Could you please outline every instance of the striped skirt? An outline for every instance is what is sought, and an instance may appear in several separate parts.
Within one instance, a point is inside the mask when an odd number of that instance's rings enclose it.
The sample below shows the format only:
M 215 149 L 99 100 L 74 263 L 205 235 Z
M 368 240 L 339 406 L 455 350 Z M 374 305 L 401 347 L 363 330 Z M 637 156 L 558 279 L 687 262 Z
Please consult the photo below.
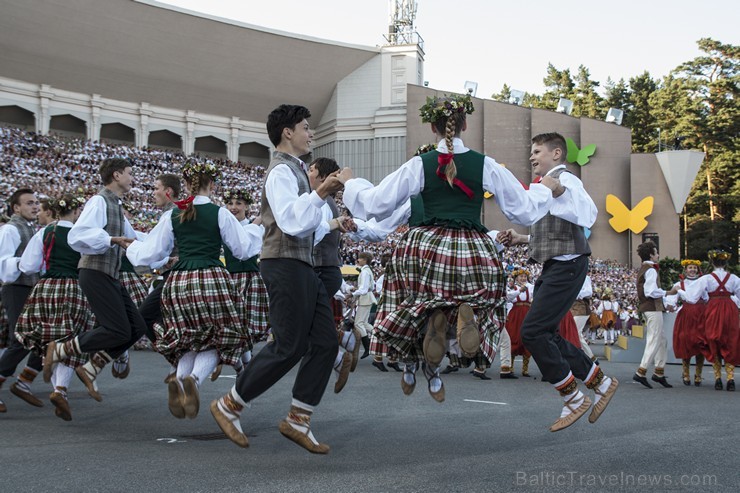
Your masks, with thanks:
M 199 352 L 211 349 L 217 349 L 221 362 L 232 365 L 237 363 L 244 351 L 251 349 L 252 343 L 247 329 L 242 323 L 244 306 L 228 272 L 223 268 L 214 268 L 186 271 L 172 271 L 165 283 L 162 294 L 162 308 L 164 327 L 155 324 L 156 337 L 155 348 L 174 366 L 184 354 L 191 351 Z
M 148 288 L 145 281 L 137 274 L 132 272 L 119 272 L 119 280 L 122 286 L 125 287 L 135 305 L 140 306 L 147 296 L 148 292 Z
M 92 329 L 94 325 L 94 316 L 79 286 L 77 279 L 64 279 L 46 278 L 40 280 L 33 289 L 25 305 L 16 325 L 16 339 L 28 349 L 41 355 L 45 354 L 47 344 L 52 341 L 65 341 L 71 339 L 81 333 Z M 85 363 L 89 356 L 85 354 L 64 361 L 68 366 L 75 367 Z
M 382 342 L 397 350 L 405 361 L 418 361 L 423 359 L 421 334 L 433 310 L 442 309 L 451 325 L 456 323 L 459 305 L 464 302 L 470 304 L 475 313 L 480 332 L 481 344 L 480 349 L 490 362 L 495 358 L 500 334 L 505 322 L 505 289 L 503 272 L 493 241 L 485 233 L 469 230 L 461 230 L 427 226 L 410 229 L 400 240 L 387 267 L 383 293 L 378 308 L 374 330 Z
M 262 278 L 259 272 L 245 272 L 243 273 L 232 273 L 231 278 L 243 300 L 245 306 L 243 310 L 244 319 L 242 323 L 248 330 L 253 342 L 258 342 L 266 339 L 269 332 L 269 321 L 268 317 L 269 299 L 266 287 Z

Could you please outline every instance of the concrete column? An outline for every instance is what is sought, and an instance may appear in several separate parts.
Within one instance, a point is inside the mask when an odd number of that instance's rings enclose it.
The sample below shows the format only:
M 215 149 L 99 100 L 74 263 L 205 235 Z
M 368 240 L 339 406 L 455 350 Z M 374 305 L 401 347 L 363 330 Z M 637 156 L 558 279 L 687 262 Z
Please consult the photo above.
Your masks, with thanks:
M 101 123 L 101 110 L 105 105 L 100 95 L 96 94 L 93 94 L 90 101 L 91 109 L 91 115 L 90 122 L 87 127 L 87 138 L 92 141 L 100 141 Z
M 149 128 L 149 117 L 154 113 L 149 108 L 149 103 L 142 102 L 139 109 L 140 119 L 138 127 L 136 130 L 136 146 L 140 148 L 148 146 Z
M 42 83 L 39 93 L 39 111 L 36 115 L 36 130 L 38 134 L 45 135 L 49 134 L 50 121 L 51 117 L 49 112 L 50 102 L 54 96 L 51 86 Z

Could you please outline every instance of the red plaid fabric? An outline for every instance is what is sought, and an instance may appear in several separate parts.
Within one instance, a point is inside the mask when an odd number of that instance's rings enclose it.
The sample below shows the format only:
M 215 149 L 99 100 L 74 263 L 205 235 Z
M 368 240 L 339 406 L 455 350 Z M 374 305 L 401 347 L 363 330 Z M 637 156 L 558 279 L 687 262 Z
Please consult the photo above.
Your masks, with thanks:
M 217 349 L 222 362 L 233 365 L 237 363 L 244 351 L 251 349 L 252 342 L 247 329 L 242 323 L 244 307 L 228 272 L 223 268 L 210 268 L 206 269 L 183 271 L 172 271 L 165 283 L 162 294 L 162 307 L 164 327 L 155 325 L 156 337 L 155 348 L 175 366 L 182 355 L 190 351 L 200 352 L 209 349 Z
M 248 330 L 254 342 L 265 340 L 269 332 L 268 314 L 269 300 L 267 289 L 263 281 L 259 272 L 231 273 L 232 280 L 243 300 L 245 306 L 243 310 L 244 319 L 242 323 Z
M 92 329 L 94 325 L 94 317 L 76 279 L 66 279 L 44 278 L 37 283 L 33 289 L 18 320 L 16 327 L 16 337 L 25 347 L 42 355 L 45 354 L 47 344 L 52 341 L 65 341 L 71 339 L 81 333 Z M 88 359 L 88 355 L 81 355 L 64 361 L 68 366 L 75 367 L 85 363 Z
M 505 288 L 503 271 L 492 239 L 485 234 L 477 231 L 428 226 L 410 229 L 400 240 L 386 271 L 383 294 L 379 303 L 375 326 L 375 331 L 382 342 L 397 350 L 406 361 L 417 361 L 423 359 L 420 334 L 433 310 L 442 308 L 451 324 L 455 324 L 459 305 L 466 301 L 474 309 L 481 336 L 481 349 L 488 360 L 494 361 L 500 335 L 505 322 Z
M 129 295 L 136 306 L 139 306 L 145 299 L 148 293 L 148 288 L 145 282 L 138 274 L 131 272 L 120 272 L 119 280 L 122 286 L 128 291 Z

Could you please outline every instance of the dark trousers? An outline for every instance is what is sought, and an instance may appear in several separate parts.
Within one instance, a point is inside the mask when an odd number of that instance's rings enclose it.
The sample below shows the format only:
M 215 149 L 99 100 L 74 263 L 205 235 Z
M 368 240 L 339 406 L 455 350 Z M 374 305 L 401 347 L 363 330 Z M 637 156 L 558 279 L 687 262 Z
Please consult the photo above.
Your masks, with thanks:
M 169 275 L 169 270 L 162 275 L 162 280 L 146 297 L 139 307 L 139 311 L 147 328 L 145 336 L 153 343 L 156 337 L 153 328 L 155 323 L 163 324 L 163 319 L 161 305 L 161 298 L 164 285 Z
M 293 398 L 312 406 L 319 404 L 331 375 L 338 350 L 338 341 L 328 296 L 325 288 L 311 266 L 298 260 L 290 259 L 265 259 L 260 262 L 260 271 L 269 295 L 269 316 L 274 342 L 268 344 L 256 355 L 237 378 L 236 389 L 240 397 L 247 402 L 256 398 L 277 382 L 300 361 L 300 365 L 293 388 Z
M 33 288 L 28 286 L 16 285 L 2 285 L 1 295 L 6 312 L 9 326 L 9 342 L 8 346 L 0 359 L 0 376 L 4 377 L 8 377 L 14 374 L 18 366 L 29 353 L 30 351 L 19 342 L 15 336 L 15 328 L 24 306 Z M 43 366 L 41 356 L 34 352 L 30 354 L 27 362 L 27 366 L 37 371 L 41 370 Z
M 331 300 L 336 293 L 341 289 L 342 283 L 342 274 L 339 266 L 323 266 L 321 267 L 314 267 L 314 270 L 325 287 L 329 300 Z
M 593 363 L 580 348 L 574 346 L 560 335 L 558 331 L 560 322 L 575 300 L 583 284 L 588 271 L 588 256 L 581 256 L 569 261 L 558 261 L 550 260 L 545 263 L 541 274 L 535 284 L 532 303 L 521 327 L 521 335 L 523 344 L 531 353 L 545 380 L 551 383 L 556 383 L 565 379 L 570 370 L 576 378 L 583 380 L 587 377 Z
M 115 279 L 102 272 L 90 269 L 79 269 L 79 284 L 90 305 L 91 309 L 95 316 L 97 325 L 93 330 L 78 335 L 80 350 L 85 353 L 105 350 L 111 357 L 115 358 L 141 338 L 146 332 L 146 326 L 135 304 L 130 297 L 126 289 Z

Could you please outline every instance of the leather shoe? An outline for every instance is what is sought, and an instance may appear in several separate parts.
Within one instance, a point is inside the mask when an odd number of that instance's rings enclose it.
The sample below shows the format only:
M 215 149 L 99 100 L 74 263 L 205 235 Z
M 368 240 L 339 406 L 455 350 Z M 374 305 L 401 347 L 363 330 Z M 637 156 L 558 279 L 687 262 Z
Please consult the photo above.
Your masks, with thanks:
M 460 368 L 449 365 L 439 373 L 444 374 L 448 374 L 459 371 L 459 369 Z
M 686 378 L 682 379 L 684 385 L 686 386 L 690 386 L 691 384 L 690 380 L 691 379 Z
M 59 392 L 54 391 L 50 395 L 50 400 L 55 407 L 55 415 L 66 421 L 71 421 L 72 419 L 71 411 L 67 400 L 64 395 Z
M 473 376 L 482 380 L 491 380 L 491 377 L 487 376 L 485 372 L 479 372 L 474 370 L 473 372 Z
M 734 379 L 731 379 L 727 381 L 727 385 L 726 390 L 729 391 L 735 391 L 735 384 Z
M 171 414 L 178 419 L 184 419 L 186 416 L 186 412 L 183 406 L 183 393 L 177 380 L 173 380 L 168 383 L 168 407 Z
M 388 372 L 388 370 L 382 361 L 374 361 L 373 360 L 372 365 L 382 372 Z
M 279 424 L 279 430 L 281 434 L 300 446 L 312 453 L 319 454 L 325 454 L 329 453 L 330 449 L 328 445 L 320 443 L 314 443 L 308 435 L 309 427 L 306 433 L 299 430 L 290 425 L 287 420 L 282 420 Z
M 506 373 L 500 373 L 500 379 L 518 379 L 518 377 L 514 374 L 510 372 Z
M 721 379 L 716 379 L 715 382 L 715 387 L 714 385 L 715 390 L 723 390 L 723 384 Z
M 633 375 L 633 380 L 640 383 L 641 384 L 648 388 L 653 389 L 652 385 L 648 382 L 646 377 L 636 374 Z
M 210 406 L 210 410 L 214 418 L 218 425 L 227 437 L 234 443 L 243 448 L 249 447 L 248 437 L 236 427 L 230 418 L 219 409 L 218 405 L 219 399 L 215 399 Z
M 216 381 L 219 377 L 222 371 L 222 364 L 218 364 L 212 373 L 210 377 L 211 382 L 212 381 Z
M 660 376 L 653 374 L 651 378 L 651 380 L 658 383 L 664 387 L 667 388 L 672 388 L 673 386 L 667 382 L 667 380 L 665 376 Z
M 340 368 L 338 374 L 337 380 L 335 383 L 334 392 L 339 393 L 343 389 L 347 382 L 349 375 L 352 363 L 353 357 L 351 352 L 345 352 L 342 359 Z
M 427 364 L 435 367 L 439 366 L 445 355 L 446 349 L 446 342 L 447 320 L 444 314 L 441 310 L 435 310 L 430 317 L 427 323 L 426 333 L 423 342 L 423 351 Z
M 188 375 L 183 379 L 182 386 L 182 392 L 183 390 L 181 405 L 186 417 L 193 419 L 199 414 L 199 392 L 198 385 L 195 379 L 192 375 Z
M 401 386 L 402 390 L 405 395 L 411 395 L 415 389 L 416 381 L 415 369 L 407 371 L 405 368 L 402 377 L 401 382 Z M 406 374 L 410 374 L 413 380 L 411 384 L 407 383 L 404 377 Z
M 478 327 L 475 321 L 474 311 L 468 303 L 462 303 L 459 308 L 457 322 L 457 338 L 460 349 L 464 356 L 471 357 L 475 357 L 480 347 L 480 335 Z
M 102 401 L 102 397 L 95 386 L 94 379 L 90 377 L 90 376 L 83 366 L 75 368 L 75 373 L 85 386 L 87 390 L 89 395 L 97 401 L 100 402 Z
M 604 393 L 600 392 L 598 388 L 594 388 L 595 395 L 600 397 L 596 402 L 592 410 L 588 419 L 589 423 L 595 423 L 606 408 L 617 389 L 619 384 L 618 380 L 612 377 L 610 385 Z
M 1 399 L 0 402 L 0 413 L 5 413 L 7 412 L 7 408 L 5 404 Z
M 400 366 L 398 362 L 389 362 L 386 366 L 389 368 L 393 369 L 398 372 L 402 372 L 403 370 Z
M 11 393 L 23 400 L 29 404 L 36 407 L 43 407 L 43 402 L 39 399 L 32 393 L 29 391 L 25 391 L 20 388 L 17 382 L 12 385 L 10 389 Z
M 591 401 L 587 396 L 583 396 L 583 402 L 576 409 L 571 402 L 575 397 L 575 394 L 569 401 L 565 401 L 564 406 L 569 408 L 571 412 L 567 416 L 560 418 L 553 423 L 550 428 L 550 432 L 556 432 L 568 427 L 574 423 L 587 412 L 591 405 Z

